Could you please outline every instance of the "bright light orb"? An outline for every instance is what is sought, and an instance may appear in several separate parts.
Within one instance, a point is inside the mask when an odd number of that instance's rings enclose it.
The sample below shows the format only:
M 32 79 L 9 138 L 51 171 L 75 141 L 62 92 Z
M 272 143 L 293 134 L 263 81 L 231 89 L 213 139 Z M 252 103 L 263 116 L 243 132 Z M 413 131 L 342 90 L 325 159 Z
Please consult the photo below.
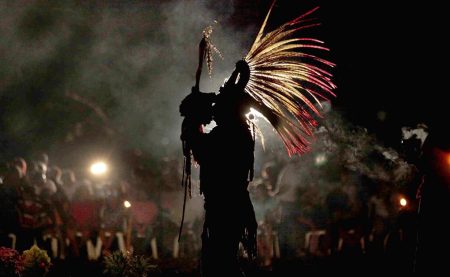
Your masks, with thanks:
M 107 167 L 106 163 L 102 162 L 95 162 L 97 163 L 92 164 L 90 168 L 91 173 L 95 175 L 102 175 L 106 173 L 107 169 Z
M 129 201 L 125 200 L 124 203 L 123 202 L 125 208 L 130 208 L 131 207 L 131 203 Z
M 257 120 L 258 118 L 262 118 L 268 122 L 271 123 L 264 117 L 265 116 L 256 110 L 252 108 L 250 108 L 250 112 L 245 115 L 248 120 L 253 121 Z
M 404 207 L 407 205 L 407 200 L 405 198 L 401 198 L 400 201 L 399 200 L 401 206 Z

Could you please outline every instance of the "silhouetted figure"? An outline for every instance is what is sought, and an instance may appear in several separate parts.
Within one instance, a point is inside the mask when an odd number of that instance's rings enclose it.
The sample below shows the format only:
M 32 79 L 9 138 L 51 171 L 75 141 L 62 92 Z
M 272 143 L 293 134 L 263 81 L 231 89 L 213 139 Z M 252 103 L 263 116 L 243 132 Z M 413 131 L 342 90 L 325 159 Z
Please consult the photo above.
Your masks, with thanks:
M 212 111 L 212 116 L 217 125 L 211 132 L 207 134 L 202 132 L 202 124 L 208 123 L 208 114 L 196 115 L 197 119 L 187 123 L 185 119 L 182 137 L 189 144 L 195 159 L 200 165 L 200 173 L 201 191 L 205 197 L 205 219 L 202 237 L 202 270 L 203 276 L 241 276 L 237 257 L 240 243 L 241 241 L 248 256 L 252 258 L 256 257 L 256 235 L 257 225 L 253 208 L 247 188 L 253 177 L 254 149 L 254 136 L 252 132 L 252 127 L 245 115 L 250 112 L 250 107 L 254 107 L 264 114 L 264 110 L 248 95 L 243 91 L 249 79 L 250 70 L 246 62 L 239 61 L 229 80 L 222 86 L 218 95 L 200 93 L 195 91 L 184 100 L 180 107 L 181 114 L 188 115 L 182 111 L 188 110 L 188 105 L 193 105 L 195 98 L 211 101 L 199 101 L 207 106 L 199 107 L 199 111 Z
M 448 251 L 450 248 L 450 228 L 448 222 L 450 215 L 450 137 L 447 130 L 439 130 L 436 128 L 431 130 L 422 147 L 422 154 L 419 160 L 418 165 L 419 169 L 423 175 L 423 182 L 419 189 L 418 195 L 421 200 L 419 209 L 418 244 L 415 267 L 415 271 L 419 273 L 435 273 L 448 272 Z

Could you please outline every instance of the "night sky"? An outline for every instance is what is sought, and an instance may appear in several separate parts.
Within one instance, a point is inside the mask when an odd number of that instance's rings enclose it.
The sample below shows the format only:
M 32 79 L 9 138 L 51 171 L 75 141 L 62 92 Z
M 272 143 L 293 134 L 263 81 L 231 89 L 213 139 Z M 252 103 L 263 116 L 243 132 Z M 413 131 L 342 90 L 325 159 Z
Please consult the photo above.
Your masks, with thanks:
M 0 159 L 5 160 L 18 155 L 30 155 L 38 151 L 45 151 L 59 158 L 61 163 L 74 157 L 95 155 L 119 148 L 118 152 L 139 150 L 155 158 L 168 153 L 164 149 L 179 149 L 179 124 L 178 105 L 193 84 L 196 64 L 196 48 L 201 37 L 201 30 L 216 19 L 220 22 L 214 37 L 216 46 L 222 51 L 226 60 L 217 62 L 215 72 L 210 80 L 204 76 L 202 83 L 204 90 L 215 90 L 232 71 L 234 62 L 246 53 L 270 5 L 271 0 L 197 1 L 165 1 L 2 1 L 0 7 Z M 338 65 L 334 70 L 338 98 L 332 99 L 333 106 L 351 122 L 366 128 L 388 146 L 398 147 L 400 139 L 400 127 L 424 122 L 441 132 L 446 123 L 439 123 L 447 118 L 445 79 L 446 66 L 443 36 L 446 17 L 441 17 L 442 7 L 416 1 L 394 4 L 390 1 L 296 1 L 278 0 L 268 26 L 275 27 L 319 5 L 316 16 L 322 24 L 313 34 L 327 43 L 331 50 L 328 58 Z
M 445 125 L 441 120 L 446 120 L 445 114 L 447 103 L 443 99 L 446 92 L 443 77 L 444 72 L 436 67 L 445 64 L 444 46 L 439 34 L 444 30 L 444 19 L 440 17 L 439 7 L 422 1 L 397 3 L 390 1 L 359 1 L 359 4 L 336 4 L 343 1 L 335 1 L 330 5 L 323 5 L 323 19 L 329 44 L 336 58 L 336 81 L 338 85 L 336 104 L 348 117 L 352 122 L 366 127 L 389 145 L 398 146 L 399 128 L 405 125 L 413 126 L 424 121 L 434 132 L 442 132 Z

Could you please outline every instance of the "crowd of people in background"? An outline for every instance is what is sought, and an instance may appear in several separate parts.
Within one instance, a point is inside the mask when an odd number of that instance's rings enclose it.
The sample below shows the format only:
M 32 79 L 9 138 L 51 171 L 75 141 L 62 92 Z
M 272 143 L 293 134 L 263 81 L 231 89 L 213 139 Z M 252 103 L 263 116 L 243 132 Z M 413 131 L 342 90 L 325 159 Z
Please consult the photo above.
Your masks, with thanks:
M 131 180 L 105 180 L 82 177 L 78 178 L 73 170 L 58 167 L 44 154 L 29 162 L 20 156 L 4 164 L 0 176 L 0 245 L 22 251 L 36 244 L 47 251 L 54 260 L 84 259 L 90 261 L 100 260 L 108 253 L 118 250 L 147 256 L 156 261 L 185 258 L 194 261 L 199 259 L 202 219 L 202 201 L 199 195 L 193 196 L 198 209 L 187 210 L 188 216 L 180 242 L 178 242 L 178 232 L 183 193 L 180 183 L 182 166 L 176 157 L 166 158 L 158 180 L 147 180 L 148 191 L 138 190 Z M 296 160 L 280 161 L 267 154 L 249 188 L 258 222 L 258 263 L 262 266 L 271 267 L 275 261 L 329 257 L 334 256 L 351 260 L 369 256 L 373 258 L 386 259 L 390 257 L 401 258 L 406 269 L 413 262 L 415 245 L 415 212 L 414 199 L 406 193 L 402 194 L 399 188 L 383 182 L 375 182 L 346 169 L 340 171 L 338 180 L 327 185 L 312 179 L 310 183 L 297 183 L 296 174 L 299 170 Z

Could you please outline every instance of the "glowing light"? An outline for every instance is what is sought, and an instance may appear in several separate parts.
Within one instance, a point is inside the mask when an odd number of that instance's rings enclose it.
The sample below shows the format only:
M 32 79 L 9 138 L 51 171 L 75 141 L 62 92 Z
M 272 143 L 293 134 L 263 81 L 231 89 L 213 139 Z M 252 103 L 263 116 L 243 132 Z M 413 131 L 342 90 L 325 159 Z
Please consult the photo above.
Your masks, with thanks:
M 131 207 L 131 203 L 129 201 L 125 200 L 124 203 L 123 202 L 125 208 L 130 208 Z
M 448 154 L 447 157 L 447 163 L 449 167 L 450 165 L 450 154 Z
M 92 164 L 90 168 L 91 173 L 95 175 L 101 175 L 105 174 L 107 170 L 107 166 L 105 162 L 100 161 Z
M 405 207 L 407 204 L 407 200 L 405 198 L 401 198 L 399 202 L 402 207 Z
M 315 158 L 315 163 L 317 166 L 324 165 L 322 164 L 326 163 L 327 159 L 326 155 L 322 153 L 318 154 Z
M 309 142 L 304 138 L 313 135 L 313 129 L 318 125 L 311 114 L 321 115 L 316 105 L 321 106 L 319 99 L 327 99 L 326 95 L 334 95 L 333 91 L 336 87 L 331 80 L 332 74 L 326 69 L 335 65 L 308 52 L 309 50 L 320 51 L 328 51 L 321 41 L 313 38 L 293 37 L 296 32 L 319 25 L 319 23 L 307 17 L 317 9 L 316 8 L 268 33 L 264 30 L 275 1 L 274 1 L 249 52 L 245 58 L 250 68 L 250 79 L 245 89 L 255 100 L 268 109 L 265 114 L 277 131 L 283 142 L 289 154 L 303 153 L 309 149 Z

